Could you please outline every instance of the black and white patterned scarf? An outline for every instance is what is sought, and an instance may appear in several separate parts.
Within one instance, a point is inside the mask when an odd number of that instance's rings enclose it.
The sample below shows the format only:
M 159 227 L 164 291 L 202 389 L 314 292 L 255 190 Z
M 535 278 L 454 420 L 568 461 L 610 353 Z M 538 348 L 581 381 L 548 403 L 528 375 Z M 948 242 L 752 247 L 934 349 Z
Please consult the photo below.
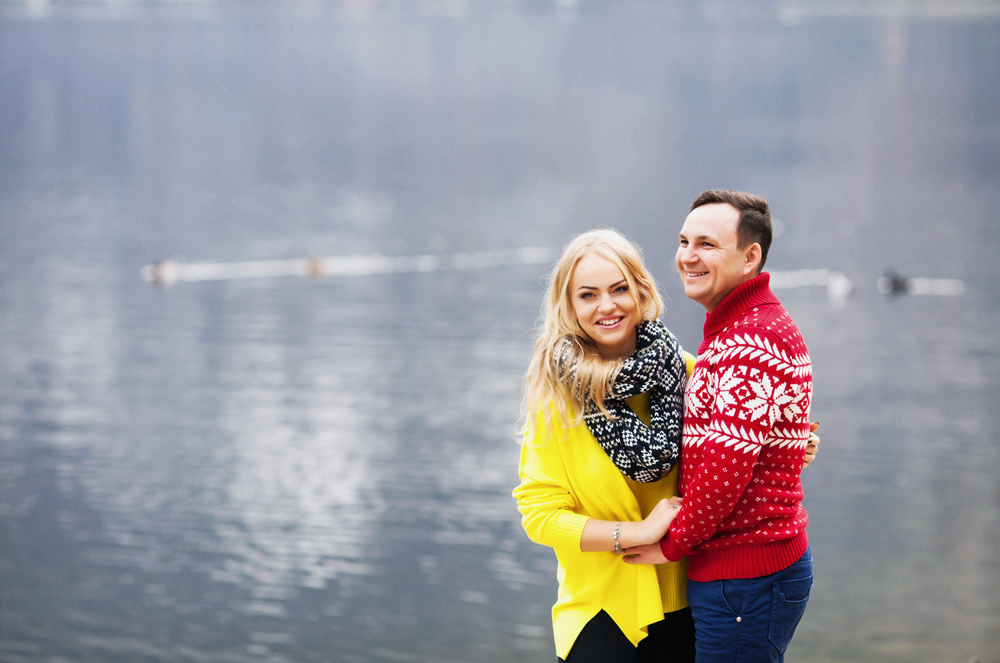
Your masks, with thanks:
M 686 378 L 686 362 L 679 343 L 669 330 L 659 321 L 645 321 L 638 326 L 637 348 L 624 362 L 603 405 L 613 418 L 606 417 L 592 401 L 587 403 L 583 418 L 590 431 L 621 472 L 637 482 L 649 483 L 666 476 L 680 458 L 683 411 L 683 395 Z M 627 404 L 625 399 L 650 391 L 651 417 L 650 425 L 646 426 Z M 566 338 L 558 358 L 560 365 L 568 359 L 571 341 Z M 575 378 L 575 365 L 563 374 L 570 379 Z

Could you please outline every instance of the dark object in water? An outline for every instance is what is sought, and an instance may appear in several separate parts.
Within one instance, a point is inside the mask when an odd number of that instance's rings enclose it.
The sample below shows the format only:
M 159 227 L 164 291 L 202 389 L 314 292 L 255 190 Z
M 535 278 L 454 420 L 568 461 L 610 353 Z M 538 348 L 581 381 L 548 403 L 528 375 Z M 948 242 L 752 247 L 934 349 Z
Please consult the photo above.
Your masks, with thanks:
M 883 276 L 878 279 L 877 284 L 878 291 L 882 294 L 889 295 L 897 295 L 908 294 L 909 290 L 909 280 L 889 269 Z
M 886 295 L 922 295 L 945 296 L 959 296 L 965 293 L 966 286 L 962 280 L 953 278 L 904 277 L 890 270 L 877 280 L 877 287 L 879 292 Z

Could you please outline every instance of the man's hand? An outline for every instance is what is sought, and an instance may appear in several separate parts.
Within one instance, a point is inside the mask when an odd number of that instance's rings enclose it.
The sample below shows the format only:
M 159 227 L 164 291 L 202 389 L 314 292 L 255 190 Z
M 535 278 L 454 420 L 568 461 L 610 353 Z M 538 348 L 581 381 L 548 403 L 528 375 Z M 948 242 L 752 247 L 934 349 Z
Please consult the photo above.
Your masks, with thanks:
M 668 561 L 664 556 L 660 547 L 659 542 L 656 543 L 628 548 L 623 551 L 623 558 L 626 563 L 633 564 L 662 564 Z
M 820 438 L 815 433 L 819 426 L 819 422 L 812 422 L 810 425 L 810 436 L 805 451 L 803 466 L 803 470 L 815 459 L 818 451 L 818 447 L 820 443 Z

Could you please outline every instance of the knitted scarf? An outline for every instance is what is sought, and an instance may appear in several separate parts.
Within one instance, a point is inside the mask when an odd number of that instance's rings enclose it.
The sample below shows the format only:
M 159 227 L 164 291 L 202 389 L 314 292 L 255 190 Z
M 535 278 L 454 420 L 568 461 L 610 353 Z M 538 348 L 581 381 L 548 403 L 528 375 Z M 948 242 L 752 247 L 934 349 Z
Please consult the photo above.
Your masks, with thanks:
M 679 459 L 683 414 L 683 396 L 686 378 L 686 363 L 679 343 L 663 324 L 656 320 L 642 322 L 638 327 L 637 347 L 633 354 L 624 360 L 604 404 L 612 418 L 602 413 L 592 400 L 585 405 L 583 419 L 591 432 L 621 472 L 634 481 L 649 483 L 664 477 Z M 646 426 L 627 404 L 625 399 L 650 391 L 651 417 L 650 425 Z M 571 340 L 565 339 L 557 360 L 564 369 L 571 347 Z M 574 363 L 563 374 L 570 380 L 575 379 L 576 367 Z

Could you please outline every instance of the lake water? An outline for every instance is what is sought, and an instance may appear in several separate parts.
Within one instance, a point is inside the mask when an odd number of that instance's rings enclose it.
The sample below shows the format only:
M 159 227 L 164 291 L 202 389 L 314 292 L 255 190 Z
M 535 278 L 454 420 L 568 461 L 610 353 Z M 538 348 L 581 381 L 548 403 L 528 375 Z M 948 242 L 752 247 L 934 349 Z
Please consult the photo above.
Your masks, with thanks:
M 672 264 L 677 230 L 694 195 L 714 186 L 756 191 L 772 202 L 779 232 L 767 266 L 780 273 L 820 267 L 849 277 L 854 294 L 832 300 L 822 286 L 778 290 L 806 337 L 815 366 L 815 417 L 824 440 L 820 459 L 804 474 L 817 584 L 788 658 L 795 661 L 1000 662 L 1000 341 L 1000 20 L 996 3 L 866 3 L 855 16 L 820 2 L 685 3 L 477 2 L 226 4 L 51 4 L 40 0 L 0 4 L 0 662 L 553 661 L 549 613 L 555 594 L 555 557 L 524 536 L 510 491 L 516 483 L 518 392 L 540 303 L 545 261 L 469 258 L 469 253 L 542 247 L 554 252 L 576 232 L 610 224 L 641 243 L 670 303 L 664 319 L 691 351 L 699 343 L 703 311 L 683 297 Z M 364 255 L 368 266 L 430 255 L 421 266 L 335 276 L 254 278 L 148 284 L 141 269 L 159 260 L 239 262 Z M 875 284 L 888 269 L 910 277 L 961 280 L 960 296 L 883 296 Z

